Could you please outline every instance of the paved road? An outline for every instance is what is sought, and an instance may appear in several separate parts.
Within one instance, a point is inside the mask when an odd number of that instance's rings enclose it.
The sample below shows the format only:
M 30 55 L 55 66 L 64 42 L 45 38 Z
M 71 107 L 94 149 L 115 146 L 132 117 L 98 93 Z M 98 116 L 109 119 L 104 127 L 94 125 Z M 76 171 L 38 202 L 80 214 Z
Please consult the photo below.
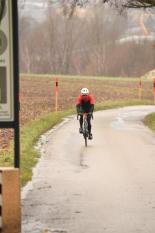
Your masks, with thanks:
M 89 142 L 88 148 L 84 148 L 84 142 L 82 137 L 78 132 L 78 123 L 75 116 L 69 118 L 65 122 L 42 137 L 43 144 L 41 149 L 43 154 L 35 170 L 32 182 L 27 185 L 22 192 L 23 214 L 23 228 L 22 233 L 41 233 L 45 232 L 60 233 L 155 233 L 155 135 L 148 128 L 143 125 L 143 117 L 150 112 L 155 111 L 155 107 L 151 106 L 140 106 L 95 112 L 94 115 L 93 128 L 94 140 Z

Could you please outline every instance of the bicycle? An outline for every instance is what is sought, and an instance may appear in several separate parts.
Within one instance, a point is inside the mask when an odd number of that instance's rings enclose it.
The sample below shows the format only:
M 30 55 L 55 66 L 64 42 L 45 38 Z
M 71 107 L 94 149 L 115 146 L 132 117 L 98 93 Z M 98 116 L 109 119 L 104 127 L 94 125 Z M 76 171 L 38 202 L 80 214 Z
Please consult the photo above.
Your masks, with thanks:
M 88 124 L 87 117 L 89 113 L 82 113 L 83 117 L 83 132 L 82 132 L 85 142 L 85 147 L 87 147 L 87 142 L 89 134 L 88 128 Z M 78 116 L 82 114 L 78 114 L 77 117 L 78 120 Z M 93 118 L 93 115 L 90 116 Z

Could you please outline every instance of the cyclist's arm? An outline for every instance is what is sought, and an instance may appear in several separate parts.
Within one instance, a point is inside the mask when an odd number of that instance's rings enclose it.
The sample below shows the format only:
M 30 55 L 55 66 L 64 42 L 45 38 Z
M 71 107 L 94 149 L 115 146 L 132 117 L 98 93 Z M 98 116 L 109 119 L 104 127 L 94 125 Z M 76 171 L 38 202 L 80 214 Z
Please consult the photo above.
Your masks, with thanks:
M 82 115 L 84 111 L 81 105 L 79 104 L 80 105 L 76 105 L 77 113 L 78 115 Z
M 90 112 L 93 113 L 94 109 L 94 104 L 91 104 L 90 107 Z
M 94 99 L 92 95 L 89 95 L 90 107 L 90 113 L 92 114 L 94 110 Z
M 81 99 L 80 101 L 80 96 L 78 96 L 76 100 L 76 110 L 78 115 L 80 111 L 80 105 Z
M 76 101 L 76 106 L 77 114 L 81 114 L 79 113 L 83 112 L 81 104 L 82 98 L 81 94 L 80 97 L 79 95 Z
M 77 104 L 76 106 L 77 114 L 81 113 L 80 112 L 80 104 Z

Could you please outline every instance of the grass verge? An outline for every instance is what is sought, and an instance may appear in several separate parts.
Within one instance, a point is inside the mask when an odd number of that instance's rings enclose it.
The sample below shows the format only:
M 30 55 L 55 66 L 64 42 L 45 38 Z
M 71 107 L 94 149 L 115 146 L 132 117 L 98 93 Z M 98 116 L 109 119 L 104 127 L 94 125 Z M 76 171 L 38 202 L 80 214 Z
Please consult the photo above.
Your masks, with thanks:
M 155 113 L 150 113 L 152 114 L 147 115 L 144 120 L 145 125 L 146 125 L 152 130 L 155 132 Z
M 56 74 L 58 75 L 45 74 L 47 75 L 43 74 L 27 74 L 21 73 L 20 76 L 22 79 L 23 77 L 30 78 L 28 77 L 32 78 L 33 77 L 54 78 L 56 77 L 66 79 L 77 79 L 81 80 L 81 79 L 85 80 L 89 79 L 87 80 L 99 80 L 106 81 L 104 80 L 113 81 L 128 81 L 132 82 L 131 81 L 135 82 L 139 81 L 139 77 L 114 77 L 98 76 L 89 76 L 73 75 L 62 75 Z M 143 81 L 150 81 L 148 80 L 143 78 Z
M 36 164 L 40 155 L 40 153 L 34 149 L 34 146 L 37 141 L 38 140 L 40 135 L 44 133 L 55 125 L 61 122 L 63 119 L 65 117 L 75 113 L 75 112 L 74 108 L 65 112 L 51 113 L 40 118 L 36 120 L 30 122 L 21 128 L 21 168 L 20 166 L 21 174 L 21 183 L 23 187 L 30 179 L 31 181 L 32 173 L 32 169 Z M 129 100 L 127 101 L 107 101 L 103 103 L 96 104 L 95 109 L 96 111 L 100 110 L 109 109 L 120 107 L 130 106 L 135 105 L 148 105 L 152 103 L 149 101 Z M 13 146 L 11 146 L 10 151 L 6 153 L 6 152 L 3 153 L 0 158 L 0 166 L 13 166 Z M 151 128 L 155 130 L 155 116 L 154 114 L 150 114 L 150 116 L 146 119 L 145 123 Z
M 134 99 L 136 100 L 130 100 L 114 101 L 105 101 L 107 102 L 100 103 L 95 106 L 95 110 L 97 111 L 102 110 L 115 108 L 128 106 L 139 105 L 152 105 L 152 102 L 149 100 L 138 100 Z

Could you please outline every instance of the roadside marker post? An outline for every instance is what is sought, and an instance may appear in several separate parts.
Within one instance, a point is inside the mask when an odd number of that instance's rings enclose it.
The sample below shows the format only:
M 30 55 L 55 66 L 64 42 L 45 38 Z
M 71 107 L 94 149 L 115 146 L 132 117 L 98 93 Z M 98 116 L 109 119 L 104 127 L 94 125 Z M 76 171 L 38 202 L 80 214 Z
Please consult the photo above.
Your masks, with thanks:
M 142 98 L 142 81 L 140 77 L 138 88 L 138 94 L 140 101 Z
M 155 77 L 153 80 L 153 88 L 154 100 L 154 105 L 155 103 Z
M 58 78 L 55 78 L 55 110 L 57 113 L 58 109 L 58 95 L 59 89 L 58 85 L 59 83 Z

